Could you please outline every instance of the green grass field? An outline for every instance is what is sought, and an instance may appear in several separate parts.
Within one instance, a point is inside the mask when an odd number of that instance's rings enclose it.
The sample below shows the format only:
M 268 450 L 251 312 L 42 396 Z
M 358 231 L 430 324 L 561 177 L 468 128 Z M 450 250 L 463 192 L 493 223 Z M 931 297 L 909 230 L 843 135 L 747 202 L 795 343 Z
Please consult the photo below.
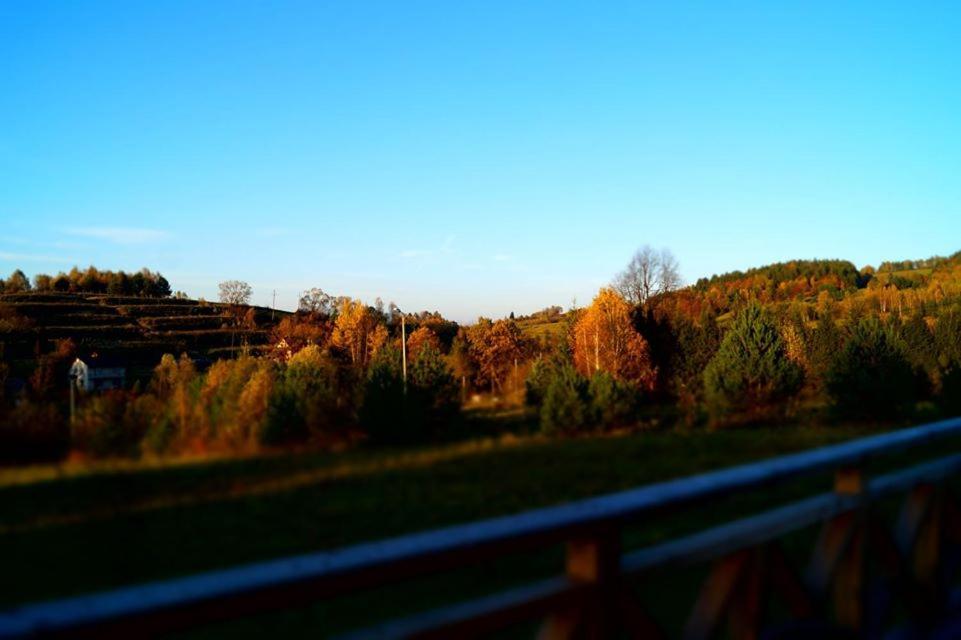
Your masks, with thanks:
M 355 451 L 338 454 L 308 454 L 156 465 L 142 463 L 84 468 L 38 468 L 0 472 L 0 564 L 13 580 L 0 580 L 0 605 L 50 598 L 297 553 L 326 549 L 433 527 L 511 513 L 777 455 L 866 434 L 865 430 L 852 428 L 785 427 L 734 431 L 652 432 L 555 440 L 531 436 L 506 436 L 406 451 Z M 432 598 L 436 592 L 470 594 L 471 590 L 560 570 L 559 550 L 504 567 L 494 563 L 482 569 L 482 578 L 467 572 L 440 590 L 430 581 L 389 598 L 390 605 L 379 599 L 376 610 L 386 615 L 405 611 Z M 289 632 L 310 628 L 327 630 L 357 621 L 356 606 L 370 613 L 370 601 L 354 598 L 334 608 L 274 616 L 270 625 L 287 623 Z M 649 541 L 670 535 L 671 526 L 651 523 L 637 540 Z

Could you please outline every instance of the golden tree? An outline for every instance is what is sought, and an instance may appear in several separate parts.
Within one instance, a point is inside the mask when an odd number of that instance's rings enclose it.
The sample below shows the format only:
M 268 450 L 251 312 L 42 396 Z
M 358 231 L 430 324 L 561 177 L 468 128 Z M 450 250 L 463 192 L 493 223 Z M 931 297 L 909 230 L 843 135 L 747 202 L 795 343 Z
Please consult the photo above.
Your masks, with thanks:
M 650 385 L 653 379 L 653 371 L 646 341 L 634 328 L 631 319 L 631 306 L 612 288 L 602 288 L 590 306 L 582 311 L 573 327 L 570 338 L 575 367 L 584 375 L 590 376 L 599 371 L 604 371 L 621 380 L 631 380 Z
M 363 367 L 367 365 L 375 354 L 387 341 L 388 335 L 387 330 L 368 306 L 364 305 L 361 301 L 345 298 L 340 301 L 337 316 L 331 338 L 331 344 L 347 353 L 353 364 Z
M 424 326 L 421 326 L 410 334 L 407 338 L 407 351 L 411 361 L 416 360 L 421 350 L 428 345 L 439 351 L 441 345 L 438 337 L 432 330 Z
M 470 345 L 470 353 L 477 364 L 478 382 L 489 383 L 492 391 L 503 388 L 503 383 L 510 378 L 519 360 L 523 358 L 525 350 L 525 341 L 519 328 L 513 320 L 499 320 L 492 323 L 489 319 L 481 318 L 476 325 L 469 328 L 467 334 Z

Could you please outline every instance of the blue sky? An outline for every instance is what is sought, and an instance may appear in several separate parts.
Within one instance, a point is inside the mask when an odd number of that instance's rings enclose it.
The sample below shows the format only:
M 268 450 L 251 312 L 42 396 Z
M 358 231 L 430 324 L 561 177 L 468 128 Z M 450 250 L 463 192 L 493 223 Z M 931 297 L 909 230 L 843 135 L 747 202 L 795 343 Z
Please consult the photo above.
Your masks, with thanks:
M 416 2 L 10 2 L 0 4 L 0 271 L 50 272 L 90 264 L 113 269 L 157 268 L 188 294 L 213 298 L 220 279 L 247 279 L 262 305 L 276 288 L 279 306 L 292 307 L 301 289 L 317 285 L 331 293 L 396 301 L 404 309 L 435 309 L 461 321 L 589 300 L 643 243 L 672 248 L 687 279 L 794 257 L 842 257 L 864 264 L 961 250 L 961 11 L 950 3 Z

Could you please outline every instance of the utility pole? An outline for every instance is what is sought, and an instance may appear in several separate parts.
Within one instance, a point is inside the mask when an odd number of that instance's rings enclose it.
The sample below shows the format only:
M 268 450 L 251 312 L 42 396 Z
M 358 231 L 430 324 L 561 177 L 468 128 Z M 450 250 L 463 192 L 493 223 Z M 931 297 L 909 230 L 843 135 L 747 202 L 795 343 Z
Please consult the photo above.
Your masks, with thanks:
M 406 396 L 407 388 L 407 360 L 406 337 L 406 332 L 405 313 L 397 306 L 393 302 L 390 304 L 391 314 L 396 313 L 400 315 L 401 319 L 401 327 L 402 333 L 401 337 L 402 357 L 402 376 L 404 393 Z
M 75 388 L 76 386 L 77 374 L 71 372 L 68 377 L 69 381 L 70 391 L 70 425 L 74 424 L 75 418 Z
M 402 336 L 402 373 L 404 392 L 406 395 L 407 385 L 407 360 L 406 337 L 406 332 L 405 317 L 402 311 L 401 314 Z
M 276 289 L 274 289 L 273 292 L 272 296 L 271 313 L 271 320 L 273 323 L 274 319 L 274 312 L 276 304 Z

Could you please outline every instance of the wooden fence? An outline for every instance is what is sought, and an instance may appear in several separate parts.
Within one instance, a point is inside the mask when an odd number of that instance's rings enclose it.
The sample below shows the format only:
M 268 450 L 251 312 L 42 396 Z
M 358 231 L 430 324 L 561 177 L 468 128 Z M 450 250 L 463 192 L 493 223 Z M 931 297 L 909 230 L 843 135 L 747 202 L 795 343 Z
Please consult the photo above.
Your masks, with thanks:
M 538 621 L 540 638 L 666 637 L 632 587 L 656 570 L 701 563 L 712 566 L 699 592 L 691 594 L 691 612 L 680 634 L 689 638 L 712 637 L 726 632 L 734 638 L 879 637 L 894 630 L 921 634 L 948 629 L 959 623 L 959 593 L 953 588 L 961 559 L 961 512 L 946 481 L 961 471 L 961 453 L 949 453 L 952 436 L 961 436 L 961 419 L 953 419 L 557 506 L 330 551 L 303 555 L 50 602 L 30 604 L 0 614 L 0 638 L 45 637 L 145 637 L 275 610 L 293 608 L 522 552 L 566 544 L 566 566 L 563 575 L 357 631 L 351 637 L 457 638 L 495 634 L 514 625 Z M 712 505 L 725 496 L 769 492 L 776 483 L 833 472 L 832 490 L 649 547 L 622 552 L 624 528 L 642 526 L 669 513 Z M 864 470 L 868 460 L 900 453 L 935 442 L 942 442 L 940 457 L 870 478 Z M 807 567 L 798 569 L 778 542 L 787 534 L 820 525 Z M 899 516 L 890 525 L 876 506 L 880 498 L 905 496 Z

